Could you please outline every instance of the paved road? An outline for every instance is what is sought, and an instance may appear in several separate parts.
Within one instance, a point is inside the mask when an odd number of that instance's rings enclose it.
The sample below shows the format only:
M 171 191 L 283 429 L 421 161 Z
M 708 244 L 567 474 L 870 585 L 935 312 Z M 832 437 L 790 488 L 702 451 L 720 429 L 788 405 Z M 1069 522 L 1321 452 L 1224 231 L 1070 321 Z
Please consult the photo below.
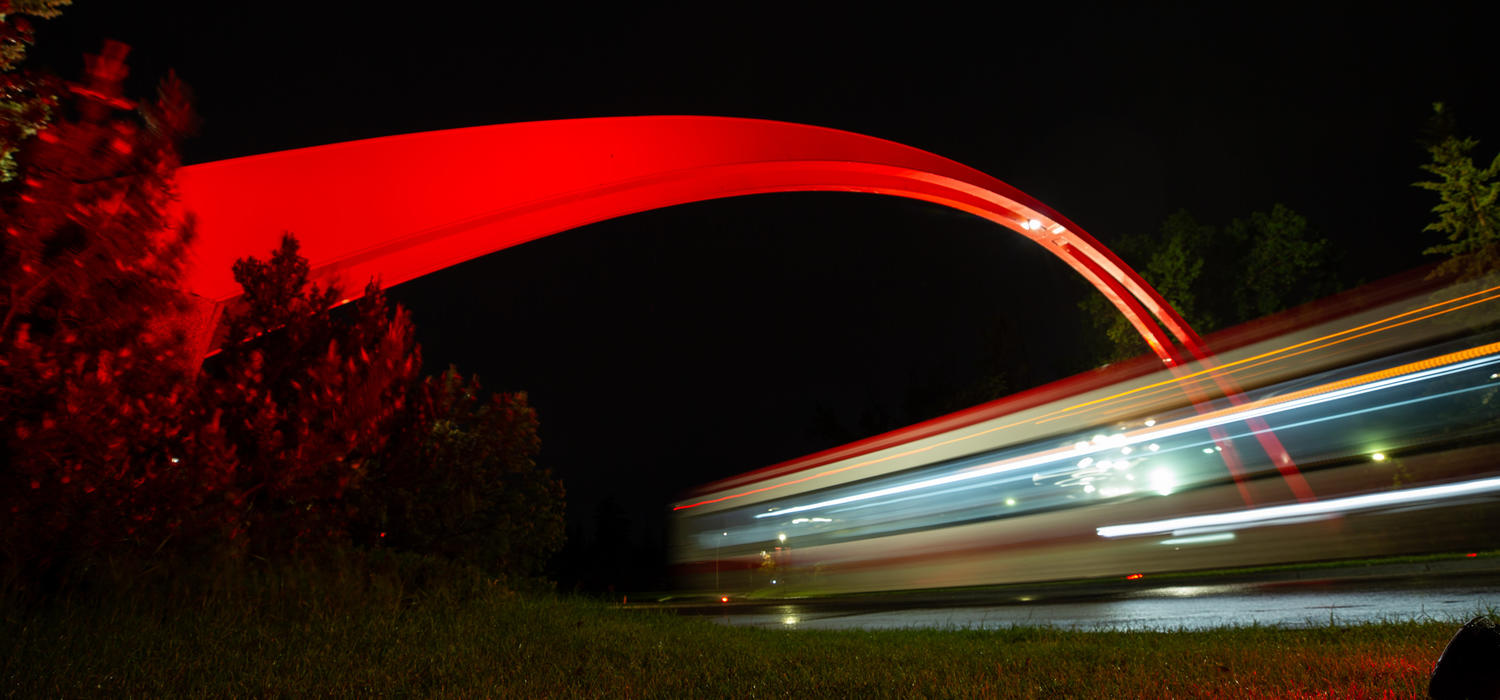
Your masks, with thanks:
M 700 615 L 729 625 L 795 629 L 873 629 L 910 627 L 980 629 L 1040 625 L 1083 630 L 1185 630 L 1254 625 L 1297 627 L 1396 620 L 1425 619 L 1460 622 L 1478 614 L 1500 610 L 1500 573 L 1490 572 L 1447 572 L 1398 577 L 1330 579 L 1160 585 L 1107 586 L 1102 589 L 1030 594 L 1014 591 L 993 595 L 994 601 L 976 600 L 975 595 L 954 599 L 775 601 L 677 607 L 682 614 Z

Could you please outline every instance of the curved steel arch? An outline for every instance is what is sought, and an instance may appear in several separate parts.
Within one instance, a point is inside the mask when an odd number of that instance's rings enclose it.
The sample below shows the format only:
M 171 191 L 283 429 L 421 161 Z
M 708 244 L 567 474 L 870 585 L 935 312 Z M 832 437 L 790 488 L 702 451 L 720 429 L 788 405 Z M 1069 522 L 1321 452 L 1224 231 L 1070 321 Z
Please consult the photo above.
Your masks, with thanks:
M 719 117 L 653 116 L 531 122 L 409 134 L 264 154 L 185 167 L 179 170 L 178 189 L 184 207 L 195 214 L 199 229 L 212 234 L 199 237 L 188 289 L 206 300 L 227 301 L 239 293 L 229 270 L 236 259 L 275 248 L 283 231 L 296 232 L 316 278 L 339 278 L 352 293 L 374 276 L 391 285 L 533 239 L 610 218 L 695 201 L 759 193 L 801 191 L 871 192 L 930 201 L 981 216 L 1038 242 L 1085 277 L 1118 307 L 1168 366 L 1207 355 L 1198 336 L 1154 289 L 1107 248 L 1049 207 L 997 179 L 946 158 L 889 141 L 838 130 L 783 122 Z
M 887 140 L 821 127 L 753 119 L 687 116 L 642 116 L 530 122 L 407 134 L 271 153 L 183 167 L 177 173 L 181 205 L 195 216 L 201 236 L 195 241 L 187 288 L 202 300 L 200 349 L 207 350 L 220 309 L 240 293 L 230 274 L 234 260 L 274 249 L 284 231 L 296 232 L 315 279 L 337 282 L 353 296 L 373 277 L 389 286 L 520 243 L 606 219 L 689 202 L 751 194 L 798 191 L 868 192 L 924 200 L 975 214 L 1031 238 L 1085 277 L 1119 309 L 1168 368 L 1210 356 L 1201 340 L 1164 298 L 1110 250 L 1051 208 L 1002 181 L 947 158 Z M 1261 442 L 1301 498 L 1305 489 L 1290 481 L 1296 468 L 1272 435 Z M 1216 378 L 1231 397 L 1236 390 Z

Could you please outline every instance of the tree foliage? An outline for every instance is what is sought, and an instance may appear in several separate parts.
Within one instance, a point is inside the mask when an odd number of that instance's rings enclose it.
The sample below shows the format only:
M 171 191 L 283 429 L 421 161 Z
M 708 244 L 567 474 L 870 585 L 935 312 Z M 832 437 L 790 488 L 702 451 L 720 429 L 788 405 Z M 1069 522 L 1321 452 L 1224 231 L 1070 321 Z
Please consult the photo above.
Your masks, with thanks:
M 180 321 L 189 304 L 180 286 L 183 259 L 194 231 L 172 206 L 178 142 L 193 126 L 186 89 L 173 76 L 162 82 L 155 101 L 137 106 L 121 96 L 126 47 L 111 43 L 88 60 L 88 82 L 64 86 L 73 99 L 54 103 L 6 83 L 4 110 L 36 98 L 34 133 L 5 131 L 3 146 L 14 149 L 15 177 L 0 186 L 0 473 L 0 586 L 25 588 L 113 556 L 149 557 L 219 551 L 270 555 L 350 541 L 350 525 L 380 521 L 408 551 L 440 554 L 512 573 L 533 574 L 561 544 L 562 486 L 536 466 L 536 418 L 522 393 L 480 398 L 478 383 L 451 372 L 439 380 L 417 381 L 420 359 L 408 313 L 391 307 L 374 281 L 358 301 L 338 307 L 340 292 L 314 283 L 291 235 L 266 259 L 242 258 L 232 270 L 244 293 L 226 315 L 228 332 L 220 352 L 208 362 L 187 353 Z M 18 7 L 43 15 L 61 2 L 0 0 L 7 33 L 0 37 L 0 57 L 10 69 L 30 31 L 12 22 Z M 390 492 L 354 495 L 367 482 Z
M 361 515 L 357 518 L 366 540 L 402 550 L 436 554 L 475 565 L 493 573 L 513 577 L 538 576 L 552 554 L 561 549 L 564 537 L 564 494 L 562 485 L 534 461 L 540 448 L 537 417 L 524 393 L 484 393 L 477 378 L 466 378 L 451 368 L 438 377 L 429 377 L 416 388 L 395 447 L 373 467 L 370 484 L 360 496 Z
M 16 175 L 15 155 L 22 143 L 36 134 L 50 119 L 52 110 L 56 107 L 62 88 L 61 83 L 49 75 L 22 69 L 20 65 L 33 41 L 34 29 L 27 17 L 52 18 L 61 12 L 60 7 L 70 4 L 70 0 L 0 0 L 0 182 L 11 181 Z
M 1255 212 L 1221 227 L 1202 223 L 1184 209 L 1169 216 L 1156 234 L 1127 237 L 1113 247 L 1152 285 L 1198 333 L 1203 333 L 1271 314 L 1337 291 L 1342 286 L 1329 264 L 1332 252 L 1328 242 L 1312 230 L 1306 219 L 1279 202 L 1266 212 Z M 1102 294 L 1092 294 L 1079 305 L 1106 337 L 1095 356 L 1104 363 L 1143 354 L 1148 348 L 1132 325 Z
M 343 496 L 357 485 L 371 461 L 383 450 L 421 363 L 408 313 L 398 307 L 391 312 L 377 284 L 371 282 L 362 298 L 338 312 L 330 311 L 340 292 L 308 282 L 308 262 L 299 255 L 297 241 L 289 234 L 268 260 L 248 258 L 237 261 L 233 274 L 244 290 L 241 306 L 229 319 L 228 347 L 206 369 L 200 381 L 200 412 L 222 428 L 232 461 L 213 469 L 226 475 L 225 496 L 237 510 L 230 536 L 257 550 L 286 550 L 336 539 L 344 534 L 350 512 Z
M 180 421 L 192 359 L 181 356 L 181 334 L 168 322 L 185 308 L 176 280 L 192 227 L 169 214 L 177 143 L 192 123 L 184 89 L 173 77 L 162 82 L 155 101 L 135 107 L 117 97 L 124 74 L 123 46 L 111 44 L 88 61 L 90 81 L 76 89 L 74 103 L 20 146 L 15 179 L 0 186 L 0 215 L 6 234 L 0 237 L 0 415 L 4 416 L 0 473 L 0 545 L 11 562 L 63 559 L 74 549 L 102 546 L 105 541 L 150 546 L 172 535 L 182 509 L 162 507 L 173 500 L 193 501 L 200 489 L 181 468 L 176 446 L 190 439 Z
M 1311 230 L 1306 219 L 1282 204 L 1275 204 L 1269 212 L 1254 212 L 1245 218 L 1233 220 L 1225 230 L 1232 251 L 1243 251 L 1243 260 L 1227 260 L 1233 267 L 1225 272 L 1237 274 L 1236 282 L 1229 288 L 1233 309 L 1232 322 L 1242 322 L 1274 313 L 1336 292 L 1342 286 L 1329 268 L 1331 252 L 1330 244 Z M 1215 322 L 1207 330 L 1222 326 Z
M 1448 257 L 1433 273 L 1464 281 L 1479 277 L 1500 267 L 1500 152 L 1484 168 L 1476 164 L 1471 154 L 1480 143 L 1475 139 L 1458 137 L 1449 133 L 1440 135 L 1427 147 L 1432 160 L 1420 167 L 1437 179 L 1413 183 L 1417 187 L 1435 192 L 1441 201 L 1431 209 L 1438 218 L 1422 230 L 1445 235 L 1446 242 L 1428 248 L 1423 253 Z M 1448 116 L 1442 104 L 1434 104 L 1434 122 L 1445 121 Z

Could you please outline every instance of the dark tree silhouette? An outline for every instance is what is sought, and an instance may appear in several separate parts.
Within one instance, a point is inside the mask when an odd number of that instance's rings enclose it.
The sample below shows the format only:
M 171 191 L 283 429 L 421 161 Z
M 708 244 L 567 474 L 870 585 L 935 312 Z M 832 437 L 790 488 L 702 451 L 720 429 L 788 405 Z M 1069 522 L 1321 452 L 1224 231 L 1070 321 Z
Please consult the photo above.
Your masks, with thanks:
M 1113 248 L 1171 303 L 1196 331 L 1203 333 L 1275 313 L 1338 291 L 1344 286 L 1330 263 L 1332 251 L 1327 241 L 1311 229 L 1306 219 L 1279 202 L 1267 212 L 1255 212 L 1220 227 L 1202 223 L 1184 209 L 1170 215 L 1155 234 L 1127 237 Z M 1127 320 L 1101 294 L 1090 294 L 1079 306 L 1105 334 L 1108 342 L 1098 344 L 1095 355 L 1101 363 L 1121 360 L 1147 352 L 1147 346 Z
M 524 393 L 484 393 L 477 378 L 465 378 L 452 368 L 438 377 L 429 377 L 415 389 L 394 447 L 372 467 L 370 478 L 359 497 L 361 539 L 402 550 L 434 554 L 475 565 L 500 576 L 523 578 L 539 576 L 551 556 L 561 549 L 564 538 L 564 495 L 562 484 L 534 462 L 540 447 L 539 422 Z

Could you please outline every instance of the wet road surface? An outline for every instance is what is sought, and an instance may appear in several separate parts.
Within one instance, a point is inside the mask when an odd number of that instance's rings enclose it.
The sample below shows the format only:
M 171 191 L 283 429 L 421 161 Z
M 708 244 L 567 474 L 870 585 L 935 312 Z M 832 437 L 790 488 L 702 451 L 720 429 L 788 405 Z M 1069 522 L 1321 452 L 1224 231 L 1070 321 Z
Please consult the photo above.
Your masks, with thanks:
M 1008 592 L 987 602 L 970 595 L 955 599 L 834 599 L 752 602 L 677 607 L 678 613 L 698 615 L 727 625 L 793 629 L 876 629 L 911 628 L 993 629 L 1015 626 L 1046 626 L 1082 630 L 1192 630 L 1253 625 L 1299 627 L 1422 619 L 1462 622 L 1478 614 L 1500 610 L 1500 572 L 1367 579 L 1154 585 L 1142 580 L 1135 586 L 1114 586 L 1092 591 L 1071 590 L 1063 594 Z

